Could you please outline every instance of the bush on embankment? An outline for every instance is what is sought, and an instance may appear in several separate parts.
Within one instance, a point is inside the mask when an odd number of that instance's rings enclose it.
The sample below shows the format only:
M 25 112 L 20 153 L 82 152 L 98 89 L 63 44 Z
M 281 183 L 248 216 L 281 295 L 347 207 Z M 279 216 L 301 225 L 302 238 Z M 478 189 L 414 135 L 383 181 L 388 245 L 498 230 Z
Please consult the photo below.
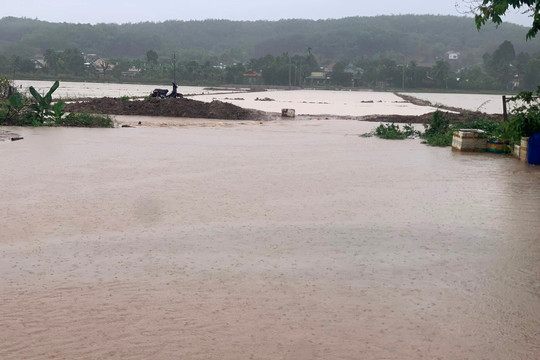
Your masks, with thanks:
M 63 101 L 53 101 L 52 95 L 59 86 L 59 82 L 57 80 L 45 95 L 39 94 L 34 87 L 30 87 L 30 92 L 33 98 L 29 98 L 17 92 L 10 81 L 0 75 L 0 126 L 56 126 L 79 127 L 113 127 L 114 123 L 110 116 L 106 115 L 93 115 L 85 113 L 78 114 L 76 113 L 65 114 L 64 109 L 66 105 Z

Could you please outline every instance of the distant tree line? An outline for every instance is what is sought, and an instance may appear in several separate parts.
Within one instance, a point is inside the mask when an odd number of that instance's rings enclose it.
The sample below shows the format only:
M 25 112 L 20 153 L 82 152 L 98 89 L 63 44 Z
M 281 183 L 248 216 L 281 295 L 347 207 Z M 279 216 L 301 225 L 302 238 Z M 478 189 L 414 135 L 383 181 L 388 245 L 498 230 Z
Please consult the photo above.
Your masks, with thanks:
M 174 61 L 171 56 L 161 56 L 153 49 L 147 50 L 144 57 L 138 58 L 117 57 L 100 60 L 99 65 L 86 61 L 84 54 L 75 48 L 58 51 L 47 49 L 41 62 L 14 55 L 10 57 L 0 56 L 0 74 L 6 74 L 11 78 L 58 78 L 64 80 L 74 80 L 169 83 L 175 77 L 179 84 L 189 85 L 257 84 L 266 85 L 308 87 L 326 86 L 404 89 L 448 89 L 477 91 L 482 90 L 534 90 L 540 81 L 540 52 L 532 55 L 524 52 L 517 54 L 511 41 L 506 40 L 491 53 L 485 53 L 480 63 L 465 67 L 460 60 L 439 59 L 432 65 L 419 64 L 415 60 L 404 64 L 389 57 L 379 56 L 336 61 L 323 61 L 308 48 L 303 54 L 293 54 L 283 53 L 277 56 L 269 55 L 226 65 L 221 61 L 229 55 L 207 57 L 205 61 L 198 61 L 189 57 L 177 56 Z M 322 80 L 315 82 L 310 80 L 313 73 L 324 74 Z
M 177 53 L 180 58 L 197 61 L 202 64 L 215 58 L 224 64 L 245 63 L 253 58 L 258 59 L 268 54 L 279 58 L 283 53 L 303 55 L 308 47 L 316 49 L 318 61 L 325 62 L 341 59 L 372 58 L 390 58 L 402 63 L 431 63 L 442 58 L 446 51 L 460 51 L 465 65 L 472 65 L 481 60 L 484 53 L 494 51 L 503 39 L 511 41 L 518 52 L 534 53 L 540 50 L 539 42 L 525 42 L 524 27 L 511 24 L 501 24 L 498 30 L 494 31 L 493 26 L 487 26 L 479 32 L 470 18 L 450 16 L 403 15 L 399 16 L 360 17 L 323 20 L 238 21 L 221 20 L 148 22 L 132 24 L 84 24 L 52 23 L 30 19 L 7 17 L 0 19 L 0 53 L 8 57 L 15 55 L 25 59 L 43 53 L 48 49 L 59 52 L 68 49 L 78 49 L 86 53 L 94 53 L 106 58 L 144 58 L 148 49 L 154 49 L 160 55 Z

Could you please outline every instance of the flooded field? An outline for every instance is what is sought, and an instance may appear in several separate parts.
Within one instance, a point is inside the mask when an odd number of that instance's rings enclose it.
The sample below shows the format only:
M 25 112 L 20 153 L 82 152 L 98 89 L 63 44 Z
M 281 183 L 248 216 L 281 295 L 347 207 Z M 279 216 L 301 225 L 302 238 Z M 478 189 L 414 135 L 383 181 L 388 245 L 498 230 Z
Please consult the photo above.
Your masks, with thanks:
M 293 91 L 272 91 L 252 93 L 232 94 L 216 94 L 197 96 L 193 98 L 203 101 L 211 101 L 215 99 L 232 103 L 238 106 L 257 109 L 263 111 L 280 113 L 282 108 L 293 108 L 300 115 L 327 115 L 344 116 L 387 115 L 397 114 L 404 115 L 422 115 L 436 110 L 436 108 L 424 106 L 417 106 L 405 101 L 391 92 L 353 91 L 296 90 L 295 90 Z
M 229 89 L 223 90 L 198 87 L 186 87 L 180 86 L 177 91 L 184 94 L 189 94 L 191 98 L 202 101 L 218 100 L 232 103 L 238 106 L 270 112 L 280 113 L 283 108 L 294 108 L 297 114 L 312 115 L 356 116 L 375 115 L 420 115 L 435 111 L 436 107 L 418 106 L 404 101 L 399 97 L 390 92 L 305 90 L 284 91 L 273 90 L 251 93 L 240 90 L 233 92 Z M 62 82 L 55 95 L 61 98 L 94 97 L 119 97 L 126 96 L 143 97 L 148 95 L 157 87 L 172 89 L 170 85 L 107 84 Z M 466 94 L 440 94 L 418 93 L 404 93 L 430 102 L 435 106 L 440 104 L 474 111 L 478 110 L 490 113 L 502 114 L 502 101 L 500 95 Z M 25 91 L 30 86 L 34 86 L 39 92 L 46 92 L 54 82 L 50 81 L 35 81 L 15 81 L 21 91 Z
M 428 101 L 435 106 L 439 104 L 468 110 L 485 112 L 491 114 L 502 114 L 503 110 L 502 95 L 476 94 L 463 94 L 441 93 L 402 93 L 404 94 Z M 512 105 L 508 103 L 508 108 L 510 109 Z
M 540 170 L 505 156 L 454 153 L 447 148 L 429 148 L 417 140 L 391 141 L 356 136 L 372 129 L 375 124 L 355 121 L 208 122 L 188 119 L 185 127 L 147 127 L 116 129 L 9 128 L 25 137 L 23 141 L 0 143 L 0 319 L 0 359 L 360 359 L 537 359 L 540 348 Z
M 158 85 L 129 84 L 107 83 L 72 82 L 60 82 L 59 88 L 55 91 L 54 96 L 59 98 L 114 97 L 120 97 L 124 96 L 135 97 L 141 97 L 148 96 L 156 88 L 160 88 L 172 90 L 172 84 Z M 28 87 L 33 86 L 39 93 L 46 93 L 55 81 L 18 80 L 15 80 L 15 84 L 20 92 L 28 93 Z M 213 90 L 206 90 L 202 87 L 194 87 L 178 86 L 178 92 L 188 94 L 202 94 L 220 92 Z

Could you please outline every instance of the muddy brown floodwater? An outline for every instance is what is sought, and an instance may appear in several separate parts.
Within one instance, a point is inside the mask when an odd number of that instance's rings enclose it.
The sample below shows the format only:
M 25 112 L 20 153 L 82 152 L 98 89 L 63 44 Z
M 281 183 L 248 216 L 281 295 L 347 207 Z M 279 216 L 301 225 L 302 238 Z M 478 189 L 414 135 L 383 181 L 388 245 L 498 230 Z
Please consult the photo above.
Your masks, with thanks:
M 190 126 L 117 129 L 9 129 L 23 135 L 24 141 L 0 143 L 0 359 L 473 359 L 538 359 L 540 352 L 540 170 L 509 157 L 453 153 L 447 148 L 429 148 L 417 140 L 389 141 L 355 136 L 373 128 L 372 122 L 336 121 L 282 121 L 211 127 Z

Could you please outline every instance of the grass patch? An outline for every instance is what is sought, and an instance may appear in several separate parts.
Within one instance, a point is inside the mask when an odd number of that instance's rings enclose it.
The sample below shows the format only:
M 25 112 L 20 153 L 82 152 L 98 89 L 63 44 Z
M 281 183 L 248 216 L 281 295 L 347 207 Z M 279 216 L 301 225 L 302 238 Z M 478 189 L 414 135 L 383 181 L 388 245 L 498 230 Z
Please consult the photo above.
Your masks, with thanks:
M 112 119 L 109 115 L 97 115 L 85 113 L 78 114 L 76 113 L 71 113 L 66 116 L 56 121 L 55 126 L 76 127 L 99 128 L 110 128 L 114 127 L 114 123 Z

